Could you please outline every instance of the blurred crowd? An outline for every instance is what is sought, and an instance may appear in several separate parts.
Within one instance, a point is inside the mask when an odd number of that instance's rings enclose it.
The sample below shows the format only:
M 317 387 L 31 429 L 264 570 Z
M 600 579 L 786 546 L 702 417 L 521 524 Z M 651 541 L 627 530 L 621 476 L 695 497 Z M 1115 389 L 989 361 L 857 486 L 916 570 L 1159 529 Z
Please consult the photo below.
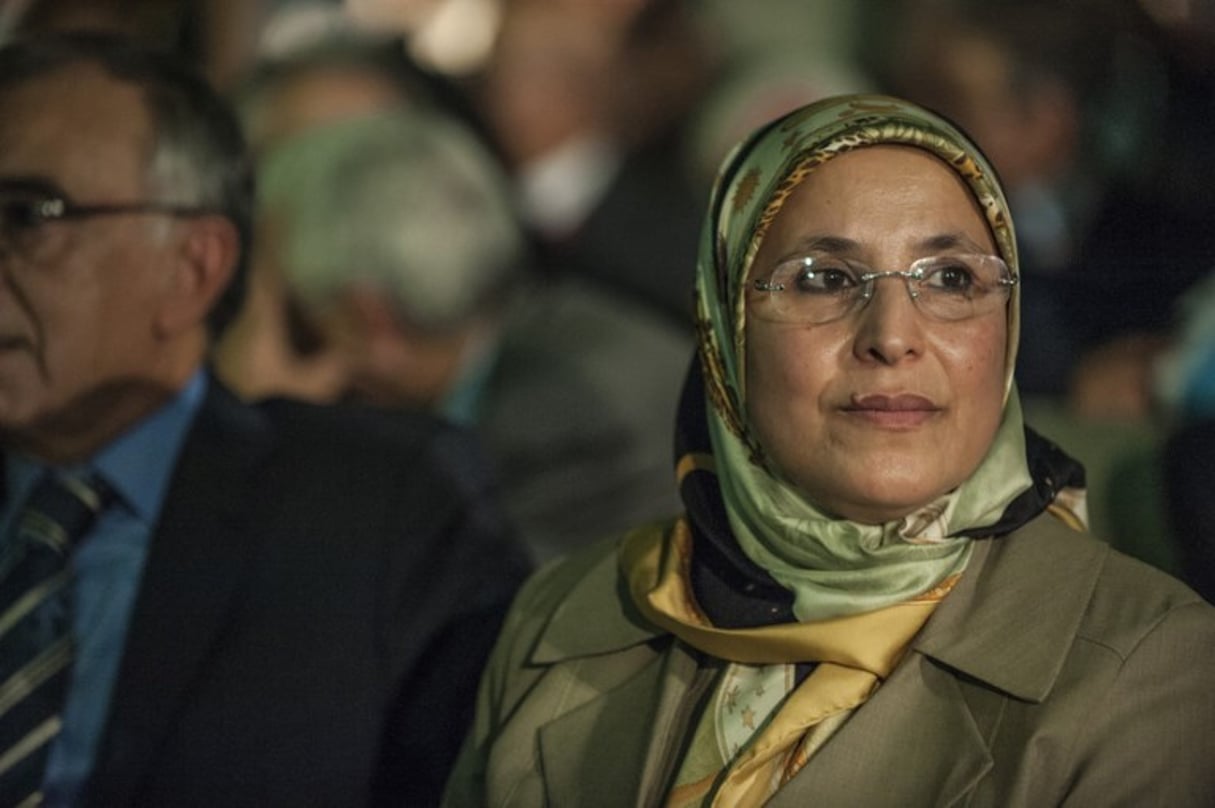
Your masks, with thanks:
M 1209 450 L 1215 415 L 1215 91 L 1215 2 L 1144 0 L 526 0 L 10 0 L 0 5 L 0 35 L 28 28 L 115 27 L 189 54 L 237 105 L 256 156 L 260 193 L 249 300 L 214 357 L 223 379 L 248 398 L 278 395 L 432 410 L 477 430 L 495 463 L 505 506 L 538 560 L 676 509 L 669 434 L 683 370 L 693 351 L 691 284 L 703 206 L 718 163 L 741 133 L 808 100 L 840 92 L 891 91 L 956 119 L 988 152 L 1011 195 L 1024 279 L 1023 330 L 1017 377 L 1032 421 L 1089 465 L 1096 532 L 1213 593 L 1215 526 L 1209 503 L 1215 456 Z

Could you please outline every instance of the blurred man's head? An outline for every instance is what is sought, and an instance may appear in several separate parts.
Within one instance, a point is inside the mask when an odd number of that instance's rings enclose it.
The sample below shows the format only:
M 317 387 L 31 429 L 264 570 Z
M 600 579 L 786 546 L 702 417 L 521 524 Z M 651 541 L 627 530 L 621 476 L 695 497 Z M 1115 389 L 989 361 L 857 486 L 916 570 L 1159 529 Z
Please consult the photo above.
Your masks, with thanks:
M 237 93 L 238 107 L 246 137 L 254 150 L 259 152 L 309 128 L 389 109 L 419 105 L 426 100 L 429 91 L 416 67 L 406 59 L 399 46 L 353 37 L 344 37 L 332 42 L 326 41 L 259 63 L 243 81 Z
M 1101 80 L 1106 64 L 1105 30 L 1100 20 L 1063 4 L 1034 0 L 1014 3 L 947 3 L 933 14 L 912 11 L 903 28 L 903 39 L 889 70 L 897 91 L 942 113 L 961 124 L 990 157 L 1010 190 L 1031 182 L 1055 182 L 1070 171 L 1079 150 L 1084 103 Z
M 111 37 L 68 35 L 18 41 L 0 50 L 0 328 L 0 429 L 7 444 L 53 461 L 73 460 L 93 452 L 178 390 L 204 359 L 211 330 L 222 328 L 239 303 L 242 246 L 251 223 L 252 185 L 239 130 L 230 112 L 204 82 L 172 60 Z
M 259 170 L 264 189 L 263 212 L 268 237 L 262 257 L 275 263 L 292 291 L 321 324 L 325 339 L 341 349 L 350 367 L 354 393 L 381 405 L 436 405 L 452 390 L 472 355 L 491 338 L 505 299 L 520 276 L 523 241 L 499 167 L 474 135 L 453 120 L 417 109 L 392 111 L 317 128 L 268 151 Z

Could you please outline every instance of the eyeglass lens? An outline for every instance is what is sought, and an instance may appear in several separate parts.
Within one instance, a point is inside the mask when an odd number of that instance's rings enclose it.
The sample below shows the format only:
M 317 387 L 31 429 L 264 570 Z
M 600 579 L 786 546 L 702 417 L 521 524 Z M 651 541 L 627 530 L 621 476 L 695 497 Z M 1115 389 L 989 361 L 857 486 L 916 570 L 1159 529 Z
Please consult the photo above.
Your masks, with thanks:
M 1013 282 L 1005 264 L 998 257 L 982 255 L 949 255 L 920 259 L 907 271 L 877 272 L 859 263 L 833 258 L 803 257 L 780 263 L 768 279 L 754 283 L 752 307 L 758 317 L 781 322 L 820 324 L 839 319 L 864 305 L 876 292 L 877 285 L 883 280 L 902 280 L 915 304 L 925 315 L 938 320 L 954 321 L 979 316 L 1001 307 L 1008 298 L 1008 291 Z

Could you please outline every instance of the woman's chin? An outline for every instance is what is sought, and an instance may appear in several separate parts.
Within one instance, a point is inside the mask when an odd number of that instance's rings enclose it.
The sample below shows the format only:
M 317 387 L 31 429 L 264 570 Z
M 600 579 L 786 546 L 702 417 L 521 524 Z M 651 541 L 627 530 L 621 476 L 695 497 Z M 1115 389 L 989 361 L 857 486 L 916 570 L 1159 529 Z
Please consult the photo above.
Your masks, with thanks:
M 927 468 L 921 463 L 911 464 L 896 464 L 859 474 L 838 476 L 830 480 L 812 480 L 794 481 L 807 497 L 824 511 L 836 517 L 864 524 L 882 524 L 898 520 L 922 509 L 956 487 L 960 481 L 951 476 L 947 479 L 941 469 Z

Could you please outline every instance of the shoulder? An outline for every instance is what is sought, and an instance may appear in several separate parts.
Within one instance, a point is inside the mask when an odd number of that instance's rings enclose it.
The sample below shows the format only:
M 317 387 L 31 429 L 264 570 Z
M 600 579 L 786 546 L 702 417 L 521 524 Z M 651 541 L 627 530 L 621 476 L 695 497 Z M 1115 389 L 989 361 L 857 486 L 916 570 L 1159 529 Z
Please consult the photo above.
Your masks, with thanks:
M 647 642 L 662 632 L 638 619 L 622 584 L 618 560 L 619 539 L 601 540 L 542 568 L 527 581 L 515 599 L 481 681 L 473 730 L 466 740 L 462 756 L 449 783 L 447 802 L 452 805 L 479 805 L 504 802 L 504 798 L 489 795 L 512 795 L 513 804 L 540 804 L 544 778 L 537 740 L 540 729 L 574 714 L 631 678 L 659 653 Z
M 1152 631 L 1173 613 L 1191 611 L 1215 622 L 1215 610 L 1186 585 L 1166 573 L 1111 548 L 1104 542 L 1088 533 L 1074 531 L 1047 514 L 996 544 L 1000 547 L 997 563 L 1010 565 L 1009 577 L 1018 577 L 1025 598 L 1048 604 L 1066 603 L 1077 609 L 1075 635 L 1079 639 L 1100 643 L 1122 657 L 1128 655 L 1147 632 Z
M 242 401 L 214 378 L 183 448 L 183 459 L 174 491 L 193 502 L 215 490 L 214 479 L 225 480 L 224 486 L 247 512 L 262 519 L 274 535 L 288 531 L 284 513 L 300 514 L 290 529 L 320 536 L 337 530 L 345 537 L 365 536 L 377 541 L 408 537 L 462 535 L 447 551 L 450 556 L 475 553 L 477 547 L 509 545 L 512 559 L 522 554 L 499 507 L 494 473 L 475 433 L 420 411 L 383 410 L 353 405 L 319 405 L 286 398 L 274 398 L 252 403 Z M 416 550 L 416 541 L 403 544 Z
M 1145 564 L 1110 549 L 1077 633 L 1077 641 L 1060 682 L 1075 672 L 1087 672 L 1088 714 L 1076 716 L 1079 729 L 1074 754 L 1078 763 L 1073 789 L 1077 804 L 1099 804 L 1107 794 L 1124 794 L 1130 804 L 1206 805 L 1215 793 L 1215 738 L 1209 730 L 1215 721 L 1215 689 L 1211 685 L 1211 671 L 1215 669 L 1215 609 L 1185 585 Z
M 1025 779 L 1072 804 L 1206 804 L 1198 796 L 1215 793 L 1215 738 L 1209 730 L 1215 719 L 1215 688 L 1210 687 L 1210 671 L 1215 668 L 1215 609 L 1174 578 L 1116 551 L 1089 535 L 1073 531 L 1046 515 L 991 545 L 989 556 L 977 570 L 973 598 L 966 598 L 967 615 L 950 639 L 951 649 L 966 648 L 958 657 L 976 678 L 1014 697 L 1006 704 L 994 778 Z
M 1082 614 L 1076 630 L 1077 639 L 1098 643 L 1123 659 L 1131 654 L 1146 634 L 1159 628 L 1170 619 L 1192 613 L 1200 621 L 1209 621 L 1215 629 L 1215 610 L 1190 588 L 1170 575 L 1113 549 L 1088 533 L 1075 532 L 1047 515 L 1010 538 L 1025 544 L 1021 549 L 1038 556 L 1038 565 L 1075 564 L 1078 559 L 1085 559 L 1071 580 L 1085 596 Z M 1048 602 L 1058 601 L 1060 594 L 1043 591 L 1038 595 Z
M 617 564 L 618 536 L 597 541 L 569 555 L 548 563 L 533 574 L 521 588 L 512 606 L 502 633 L 503 642 L 513 646 L 515 661 L 511 666 L 527 664 L 537 649 L 538 641 L 559 615 L 559 624 L 598 620 L 620 611 Z
M 430 570 L 432 580 L 412 584 L 432 592 L 440 581 L 455 590 L 443 598 L 474 592 L 488 582 L 509 581 L 509 592 L 503 595 L 501 586 L 486 586 L 502 604 L 514 592 L 530 565 L 499 504 L 493 471 L 474 433 L 423 413 L 381 411 L 351 406 L 320 406 L 287 399 L 271 399 L 253 405 L 222 399 L 208 405 L 207 426 L 196 431 L 192 445 L 208 456 L 258 451 L 259 457 L 238 493 L 253 522 L 268 535 L 300 544 L 306 537 L 320 545 L 375 551 L 384 560 L 379 575 L 401 581 Z M 214 423 L 254 422 L 258 429 L 242 432 Z
M 235 433 L 239 436 L 256 434 L 261 439 L 269 438 L 277 446 L 315 452 L 338 449 L 340 455 L 356 451 L 371 459 L 366 450 L 375 446 L 391 449 L 412 449 L 441 441 L 446 436 L 461 431 L 437 417 L 421 411 L 396 410 L 388 411 L 364 406 L 337 404 L 319 404 L 288 398 L 270 398 L 252 402 L 241 400 L 218 379 L 211 376 L 209 387 L 195 420 L 194 431 L 223 438 Z
M 1215 640 L 1215 609 L 1187 586 L 1169 575 L 1110 548 L 1105 554 L 1104 561 L 1081 625 L 1077 633 L 1078 638 L 1102 645 L 1123 660 L 1129 659 L 1150 633 L 1174 631 L 1183 624 Z
M 529 578 L 519 592 L 510 610 L 501 633 L 487 685 L 508 701 L 512 692 L 518 694 L 528 689 L 532 680 L 543 675 L 544 671 L 569 662 L 591 657 L 600 658 L 644 644 L 665 632 L 645 621 L 630 600 L 619 566 L 618 553 L 621 537 L 612 537 L 595 543 L 543 567 Z M 660 523 L 642 529 L 663 529 Z
M 457 429 L 438 418 L 423 412 L 394 410 L 390 412 L 357 405 L 322 405 L 285 398 L 272 398 L 250 405 L 264 414 L 281 434 L 292 436 L 307 436 L 323 445 L 339 444 L 361 449 L 376 445 L 406 448 L 414 448 L 434 442 L 436 438 Z
M 427 413 L 411 411 L 384 411 L 353 405 L 318 405 L 287 399 L 271 399 L 254 405 L 272 426 L 282 462 L 295 466 L 313 462 L 339 486 L 346 482 L 362 482 L 372 477 L 439 488 L 451 488 L 456 495 L 481 496 L 493 487 L 491 467 L 475 434 Z M 353 477 L 341 478 L 342 470 L 349 470 Z
M 1196 594 L 1172 577 L 1122 555 L 1089 534 L 1070 529 L 1047 513 L 1003 538 L 977 542 L 972 566 L 934 615 L 916 646 L 945 664 L 1018 698 L 1037 704 L 1057 697 L 1066 683 L 1088 687 L 1092 676 L 1105 677 L 1132 657 L 1148 636 L 1179 621 L 1195 620 L 1215 628 L 1215 616 Z M 1184 665 L 1205 650 L 1156 661 L 1160 664 Z
M 1197 805 L 1215 791 L 1215 734 L 1215 688 L 1210 687 L 1210 671 L 1215 668 L 1215 611 L 1176 579 L 1123 555 L 1091 535 L 1071 529 L 1045 513 L 1006 537 L 975 542 L 975 554 L 961 580 L 939 607 L 915 643 L 934 669 L 948 671 L 958 684 L 970 715 L 985 728 L 993 766 L 983 786 L 995 804 L 1146 805 Z

